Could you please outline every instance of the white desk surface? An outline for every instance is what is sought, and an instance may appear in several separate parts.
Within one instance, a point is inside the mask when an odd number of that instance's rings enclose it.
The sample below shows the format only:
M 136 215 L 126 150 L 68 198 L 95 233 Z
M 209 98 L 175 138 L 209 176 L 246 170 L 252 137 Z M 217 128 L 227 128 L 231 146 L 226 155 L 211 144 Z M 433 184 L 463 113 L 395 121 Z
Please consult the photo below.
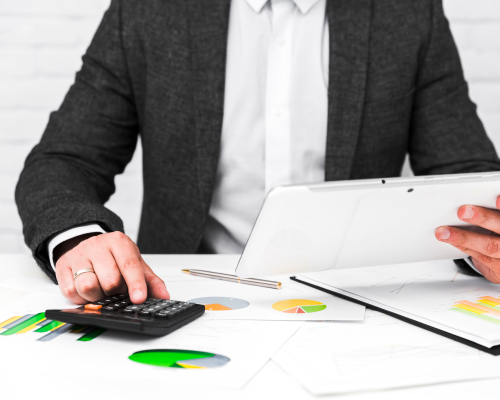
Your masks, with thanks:
M 311 395 L 270 360 L 245 388 L 239 391 L 215 389 L 202 390 L 194 388 L 179 388 L 162 385 L 143 385 L 139 382 L 134 382 L 129 385 L 116 387 L 113 382 L 113 371 L 107 371 L 105 366 L 96 362 L 96 368 L 103 368 L 103 379 L 99 381 L 89 381 L 79 375 L 73 380 L 57 380 L 57 365 L 47 367 L 36 376 L 25 376 L 22 371 L 14 371 L 0 362 L 0 375 L 2 379 L 0 393 L 22 395 L 20 398 L 25 398 L 50 399 L 87 398 L 94 397 L 98 399 L 113 398 L 139 399 L 148 396 L 155 399 L 219 399 L 268 399 L 272 398 L 289 399 L 312 399 L 317 397 Z M 322 396 L 321 399 L 347 399 L 351 400 L 366 399 L 400 400 L 421 399 L 450 399 L 475 398 L 496 396 L 500 379 L 495 379 L 452 383 L 373 392 L 354 393 L 348 395 Z M 145 255 L 144 260 L 160 275 L 171 275 L 183 268 L 193 268 L 217 270 L 232 273 L 238 260 L 238 256 L 209 255 Z M 30 256 L 14 254 L 0 254 L 0 281 L 17 275 L 46 277 Z M 0 306 L 16 300 L 16 291 L 0 288 Z M 0 361 L 1 357 L 1 342 L 0 344 Z

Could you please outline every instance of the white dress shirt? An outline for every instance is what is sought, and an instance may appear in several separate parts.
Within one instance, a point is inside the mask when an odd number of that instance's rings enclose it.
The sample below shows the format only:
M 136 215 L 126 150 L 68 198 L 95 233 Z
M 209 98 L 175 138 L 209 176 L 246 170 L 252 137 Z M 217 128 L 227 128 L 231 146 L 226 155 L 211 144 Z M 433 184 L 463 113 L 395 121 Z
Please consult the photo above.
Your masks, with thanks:
M 276 185 L 324 181 L 324 170 L 326 143 L 328 97 L 329 37 L 325 0 L 232 0 L 230 14 L 226 69 L 225 99 L 220 158 L 213 197 L 203 240 L 210 250 L 216 253 L 241 253 L 267 193 Z
M 226 70 L 225 98 L 220 157 L 215 188 L 204 237 L 205 244 L 215 253 L 241 253 L 267 193 L 275 186 L 285 184 L 319 182 L 324 180 L 328 98 L 329 34 L 325 0 L 232 0 L 229 24 Z M 52 239 L 48 247 L 51 263 L 53 267 L 53 249 L 64 241 L 84 233 L 104 232 L 98 224 L 91 224 L 68 230 Z

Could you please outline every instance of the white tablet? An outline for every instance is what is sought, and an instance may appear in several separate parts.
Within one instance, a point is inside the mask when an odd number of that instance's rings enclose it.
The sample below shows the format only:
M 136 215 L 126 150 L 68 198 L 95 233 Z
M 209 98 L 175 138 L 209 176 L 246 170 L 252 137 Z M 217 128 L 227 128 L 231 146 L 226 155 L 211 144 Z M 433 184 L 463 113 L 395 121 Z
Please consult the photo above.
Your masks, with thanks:
M 334 268 L 338 269 L 461 258 L 468 256 L 450 245 L 438 241 L 433 233 L 440 225 L 471 226 L 459 220 L 456 214 L 460 206 L 470 204 L 496 209 L 496 200 L 500 193 L 500 172 L 468 174 L 330 182 L 317 184 L 277 187 L 268 194 L 236 269 L 236 274 L 241 277 L 258 277 L 268 275 L 312 272 Z

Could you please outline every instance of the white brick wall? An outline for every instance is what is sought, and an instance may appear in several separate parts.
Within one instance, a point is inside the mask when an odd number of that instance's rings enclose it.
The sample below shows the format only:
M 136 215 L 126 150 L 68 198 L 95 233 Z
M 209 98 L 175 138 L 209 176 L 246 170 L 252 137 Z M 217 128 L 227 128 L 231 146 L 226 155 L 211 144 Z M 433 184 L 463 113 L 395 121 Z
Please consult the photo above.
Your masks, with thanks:
M 0 241 L 0 252 L 28 252 L 22 238 L 21 225 L 14 202 L 14 188 L 26 155 L 39 139 L 47 122 L 49 112 L 58 108 L 81 63 L 81 57 L 89 43 L 110 0 L 0 0 Z M 500 151 L 500 0 L 443 0 L 462 58 L 466 75 L 471 87 L 471 96 L 478 105 L 480 115 L 490 136 Z M 117 191 L 108 205 L 124 219 L 127 233 L 135 238 L 137 234 L 142 192 L 140 150 L 125 173 L 117 178 Z

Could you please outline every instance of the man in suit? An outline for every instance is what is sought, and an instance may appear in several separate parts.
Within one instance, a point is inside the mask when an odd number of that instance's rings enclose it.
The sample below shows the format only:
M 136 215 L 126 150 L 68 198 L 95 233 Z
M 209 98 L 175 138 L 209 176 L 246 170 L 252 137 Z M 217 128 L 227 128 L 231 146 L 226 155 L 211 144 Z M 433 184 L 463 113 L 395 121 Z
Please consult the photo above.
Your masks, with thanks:
M 79 304 L 128 289 L 134 303 L 142 302 L 147 295 L 168 298 L 167 288 L 140 256 L 145 253 L 241 252 L 266 193 L 277 184 L 399 176 L 407 152 L 415 175 L 500 170 L 500 163 L 470 100 L 458 54 L 439 0 L 113 0 L 88 50 L 82 68 L 59 110 L 52 114 L 43 137 L 27 159 L 15 195 L 24 226 L 25 239 L 40 267 L 60 286 L 64 295 Z M 139 134 L 142 140 L 144 192 L 138 247 L 124 234 L 121 219 L 103 206 L 114 191 L 114 176 L 122 172 L 134 153 Z M 491 280 L 498 281 L 496 257 L 498 250 L 492 238 L 448 227 L 439 227 L 436 237 L 463 249 L 474 257 L 477 268 Z M 458 211 L 462 219 L 500 232 L 498 212 L 466 205 Z

